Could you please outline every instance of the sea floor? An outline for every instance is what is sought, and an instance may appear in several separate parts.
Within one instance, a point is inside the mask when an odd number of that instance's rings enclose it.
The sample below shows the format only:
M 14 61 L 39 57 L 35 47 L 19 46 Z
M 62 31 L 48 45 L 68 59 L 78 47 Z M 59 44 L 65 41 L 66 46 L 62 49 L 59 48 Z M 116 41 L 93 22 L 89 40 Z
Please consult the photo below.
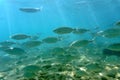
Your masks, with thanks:
M 120 80 L 120 66 L 119 62 L 120 58 L 119 56 L 113 56 L 115 55 L 110 56 L 106 56 L 101 54 L 95 54 L 97 53 L 90 55 L 92 54 L 82 52 L 76 53 L 72 53 L 74 52 L 67 54 L 52 54 L 46 55 L 46 53 L 41 53 L 40 52 L 41 56 L 38 56 L 38 53 L 33 56 L 21 57 L 15 61 L 16 60 L 12 60 L 12 62 L 9 62 L 8 65 L 2 66 L 6 69 L 2 71 L 0 71 L 0 80 Z M 7 68 L 4 67 L 8 66 L 7 67 Z

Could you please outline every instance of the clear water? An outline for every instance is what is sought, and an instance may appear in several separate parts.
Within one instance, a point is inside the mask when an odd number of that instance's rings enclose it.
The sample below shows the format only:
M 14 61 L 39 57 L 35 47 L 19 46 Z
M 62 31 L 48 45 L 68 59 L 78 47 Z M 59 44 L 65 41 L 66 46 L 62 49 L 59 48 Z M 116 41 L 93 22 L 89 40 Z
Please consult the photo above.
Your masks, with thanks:
M 57 36 L 53 31 L 54 29 L 59 27 L 66 26 L 74 28 L 85 28 L 89 29 L 94 32 L 95 28 L 98 28 L 98 31 L 106 30 L 107 29 L 113 27 L 116 22 L 120 20 L 120 0 L 0 0 L 0 42 L 12 39 L 8 38 L 12 35 L 21 33 L 26 34 L 32 35 L 36 35 L 36 34 L 40 36 L 40 40 L 48 36 Z M 97 52 L 102 53 L 101 49 L 102 49 L 112 43 L 120 41 L 120 37 L 110 39 L 101 37 L 97 37 L 95 44 L 97 44 L 97 47 L 91 44 L 91 45 L 87 46 L 88 50 L 88 52 L 85 48 L 81 49 L 84 51 L 78 51 L 83 54 L 85 53 L 85 58 L 87 55 L 90 59 L 92 62 L 92 57 L 94 62 L 98 56 L 96 54 Z M 29 59 L 18 66 L 17 66 L 13 63 L 17 60 L 19 61 L 19 59 L 14 56 L 7 55 L 2 51 L 0 51 L 0 67 L 1 65 L 0 78 L 4 71 L 4 69 L 3 68 L 3 72 L 1 67 L 6 66 L 9 64 L 13 64 L 10 66 L 16 66 L 16 67 L 23 66 L 30 64 L 34 62 L 34 60 L 32 61 Z M 75 36 L 72 34 L 68 35 L 67 33 L 67 37 L 68 39 L 64 42 L 63 40 L 63 43 L 50 45 L 46 44 L 42 47 L 42 49 L 46 48 L 46 46 L 50 47 L 50 48 L 54 46 L 60 46 L 68 44 L 72 41 L 78 39 L 90 39 L 94 38 L 88 35 L 83 36 L 79 35 Z M 104 59 L 106 64 L 115 64 L 120 61 L 119 60 L 119 56 L 114 55 L 116 56 L 108 56 L 108 57 Z M 33 13 L 29 13 L 20 11 L 21 10 L 18 9 L 22 7 L 29 7 L 40 8 L 41 10 L 37 12 Z M 26 50 L 30 53 L 34 53 L 34 51 L 36 56 L 37 54 L 38 56 L 39 50 L 35 48 L 35 50 L 30 51 Z M 7 78 L 7 74 L 5 80 L 14 79 L 13 76 L 17 76 L 14 74 L 11 79 L 11 75 L 10 74 Z M 9 70 L 5 72 L 6 73 L 4 74 L 13 72 L 14 70 L 12 69 L 13 71 L 9 72 Z M 92 55 L 88 56 L 89 53 L 92 53 L 96 55 Z M 51 56 L 52 55 L 47 56 L 46 54 L 46 58 Z M 5 62 L 9 59 L 11 61 L 7 62 Z M 32 54 L 28 54 L 29 56 L 34 55 Z M 94 48 L 95 49 L 91 49 L 91 46 Z M 72 80 L 67 78 L 66 80 Z M 74 61 L 72 64 L 74 65 Z M 17 80 L 20 80 L 18 79 L 14 78 Z M 100 55 L 101 57 L 101 54 L 97 54 Z

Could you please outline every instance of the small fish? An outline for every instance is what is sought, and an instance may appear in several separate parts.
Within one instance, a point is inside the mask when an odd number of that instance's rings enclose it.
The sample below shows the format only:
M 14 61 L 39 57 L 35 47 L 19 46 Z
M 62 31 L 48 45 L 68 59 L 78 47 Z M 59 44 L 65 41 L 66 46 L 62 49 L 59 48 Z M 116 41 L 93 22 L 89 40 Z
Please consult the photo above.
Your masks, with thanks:
M 67 34 L 72 32 L 74 30 L 70 27 L 60 27 L 53 30 L 53 32 L 57 34 Z
M 6 48 L 4 51 L 9 54 L 12 55 L 22 55 L 26 53 L 25 50 L 21 49 L 22 48 L 12 47 L 8 47 L 10 48 Z
M 91 63 L 89 64 L 88 64 L 84 67 L 90 72 L 98 72 L 102 70 L 102 67 L 97 63 Z
M 30 40 L 38 40 L 40 37 L 37 35 L 33 35 L 35 36 L 31 36 Z
M 106 48 L 109 50 L 116 51 L 120 51 L 120 43 L 115 43 L 110 45 Z
M 52 53 L 59 54 L 63 54 L 67 51 L 63 48 L 59 47 L 56 47 L 52 49 Z
M 74 29 L 73 32 L 75 34 L 82 34 L 87 32 L 91 30 L 79 28 L 78 29 Z
M 27 41 L 23 43 L 23 47 L 24 46 L 28 48 L 31 48 L 39 46 L 43 43 L 42 42 L 37 40 L 38 41 L 34 40 L 31 40 L 33 41 Z
M 60 38 L 55 37 L 48 37 L 42 40 L 42 41 L 46 43 L 55 43 L 60 40 L 58 39 Z
M 115 51 L 107 49 L 103 49 L 103 54 L 106 56 L 111 56 L 115 55 L 120 57 L 120 51 Z
M 4 42 L 0 42 L 0 45 L 5 47 L 6 46 L 10 46 L 17 43 L 10 41 L 2 41 Z
M 5 50 L 11 48 L 8 46 L 0 46 L 0 50 L 4 51 Z
M 40 67 L 36 65 L 27 65 L 29 66 L 25 66 L 22 70 L 24 72 L 34 72 L 32 73 L 37 72 L 40 70 Z
M 22 40 L 30 38 L 32 36 L 29 36 L 25 34 L 14 34 L 16 35 L 10 36 L 11 39 L 18 40 Z
M 110 28 L 108 29 L 103 31 L 98 34 L 102 35 L 104 37 L 108 38 L 112 38 L 119 37 L 120 35 L 120 28 Z
M 34 13 L 42 10 L 40 9 L 42 8 L 35 8 L 25 7 L 21 7 L 23 8 L 19 8 L 19 10 L 25 12 L 30 13 Z
M 120 26 L 120 21 L 119 21 L 115 23 L 115 26 Z
M 23 75 L 23 77 L 29 79 L 33 78 L 37 76 L 34 72 L 24 72 Z
M 87 45 L 91 42 L 92 42 L 94 41 L 86 40 L 75 40 L 77 41 L 73 41 L 70 45 L 70 47 L 75 47 L 76 48 L 83 47 Z

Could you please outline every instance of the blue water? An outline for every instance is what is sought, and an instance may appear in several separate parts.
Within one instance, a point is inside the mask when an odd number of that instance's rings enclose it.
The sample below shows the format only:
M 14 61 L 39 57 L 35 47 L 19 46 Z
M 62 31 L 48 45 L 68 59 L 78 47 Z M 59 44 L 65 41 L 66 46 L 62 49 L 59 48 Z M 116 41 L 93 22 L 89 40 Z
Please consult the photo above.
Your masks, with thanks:
M 103 29 L 109 27 L 111 27 L 114 23 L 120 19 L 120 9 L 119 11 L 120 5 L 120 0 L 33 0 L 23 0 L 25 1 L 17 0 L 0 0 L 0 39 L 1 41 L 4 40 L 8 39 L 10 35 L 17 33 L 23 33 L 34 34 L 38 33 L 42 36 L 48 35 L 52 35 L 54 34 L 50 31 L 57 27 L 63 26 L 78 27 L 94 29 L 95 27 L 99 27 Z M 42 10 L 40 12 L 34 13 L 28 13 L 22 12 L 18 9 L 22 7 L 36 7 L 41 8 L 42 6 Z
M 0 45 L 0 80 L 4 77 L 7 78 L 4 80 L 14 80 L 21 77 L 21 73 L 22 74 L 22 78 L 25 72 L 20 71 L 25 67 L 32 64 L 32 65 L 36 65 L 43 68 L 41 71 L 47 71 L 43 69 L 45 64 L 47 68 L 47 66 L 52 65 L 53 67 L 52 69 L 58 70 L 53 63 L 59 63 L 57 66 L 69 67 L 72 66 L 72 69 L 76 70 L 72 72 L 77 72 L 77 69 L 80 69 L 82 65 L 82 69 L 87 67 L 85 66 L 92 65 L 92 68 L 96 67 L 95 63 L 97 63 L 97 69 L 98 67 L 98 63 L 101 67 L 101 72 L 104 72 L 106 75 L 106 66 L 112 69 L 117 66 L 120 74 L 120 65 L 118 62 L 120 59 L 119 50 L 118 52 L 113 50 L 113 52 L 108 50 L 109 51 L 104 52 L 105 49 L 112 43 L 120 43 L 120 37 L 114 38 L 107 38 L 97 35 L 94 36 L 94 34 L 97 34 L 96 30 L 101 31 L 114 27 L 116 22 L 120 20 L 120 0 L 0 0 L 0 42 L 7 40 L 10 40 L 16 42 L 16 44 L 11 46 L 13 47 L 13 48 L 17 46 L 21 49 L 25 50 L 26 53 L 20 56 L 20 55 L 15 54 L 14 50 L 9 47 L 9 48 L 5 46 L 1 47 L 3 45 Z M 62 36 L 62 40 L 55 44 L 50 44 L 50 45 L 43 42 L 42 45 L 28 49 L 23 44 L 22 42 L 15 40 L 12 39 L 9 37 L 15 34 L 20 34 L 35 35 L 39 35 L 40 39 L 37 39 L 41 41 L 46 37 L 49 36 L 59 36 L 53 32 L 53 30 L 59 27 L 64 27 L 62 26 L 72 27 L 73 29 L 76 28 L 82 28 L 89 29 L 91 32 L 86 33 L 81 35 L 69 34 L 64 35 Z M 79 40 L 77 39 L 85 40 L 83 39 L 91 40 L 91 43 L 88 45 L 79 49 L 74 49 L 70 46 L 73 41 L 74 44 L 74 40 Z M 27 7 L 40 8 L 40 11 L 33 13 L 25 12 L 20 10 L 20 8 Z M 69 54 L 62 55 L 58 53 L 60 52 L 55 52 L 59 54 L 54 54 L 54 49 L 52 53 L 52 48 L 57 47 L 55 46 L 62 48 L 67 51 L 59 51 L 62 53 L 69 53 Z M 94 77 L 98 76 L 98 73 L 91 72 L 87 72 L 91 78 L 92 73 Z M 50 76 L 49 72 L 53 70 L 48 69 L 48 73 Z M 92 36 L 90 35 L 93 30 L 93 34 Z M 27 43 L 27 40 L 29 41 L 29 38 L 25 40 Z M 52 72 L 56 75 L 55 71 Z M 71 79 L 66 79 L 67 80 L 73 80 Z M 109 55 L 106 57 L 107 53 Z M 71 58 L 72 56 L 72 60 L 70 60 Z M 65 80 L 65 79 L 61 79 L 61 80 Z M 11 49 L 11 51 L 8 50 Z M 18 52 L 19 54 L 19 49 Z M 105 55 L 103 54 L 106 53 Z M 113 54 L 116 53 L 115 55 Z M 46 64 L 49 63 L 51 64 Z M 5 72 L 5 77 L 4 75 Z

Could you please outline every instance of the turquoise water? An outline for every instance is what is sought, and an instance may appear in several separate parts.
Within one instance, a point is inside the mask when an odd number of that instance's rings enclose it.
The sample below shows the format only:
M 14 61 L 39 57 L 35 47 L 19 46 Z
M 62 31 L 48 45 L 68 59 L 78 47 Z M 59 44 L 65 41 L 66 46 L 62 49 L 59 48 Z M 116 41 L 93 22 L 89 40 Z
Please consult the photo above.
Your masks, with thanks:
M 0 37 L 1 40 L 5 40 L 8 39 L 8 36 L 15 33 L 33 33 L 33 34 L 37 33 L 49 35 L 46 33 L 51 33 L 51 29 L 61 26 L 65 25 L 63 26 L 79 27 L 83 27 L 93 29 L 97 26 L 101 28 L 103 28 L 110 27 L 114 22 L 118 21 L 120 17 L 119 14 L 120 14 L 119 7 L 120 7 L 119 3 L 120 1 L 118 0 L 106 0 L 108 1 L 100 0 L 79 0 L 81 1 L 75 0 L 69 0 L 64 1 L 60 0 L 52 0 L 46 1 L 48 0 L 42 0 L 38 1 L 38 0 L 31 1 L 23 0 L 25 1 L 15 0 L 8 0 L 10 1 L 5 0 L 1 0 L 0 7 L 1 12 L 0 19 L 0 28 L 1 32 Z M 30 14 L 19 11 L 20 6 L 21 7 L 42 7 L 42 10 L 39 12 Z
M 113 80 L 119 80 L 120 76 L 120 64 L 118 63 L 120 59 L 120 45 L 111 48 L 112 44 L 116 43 L 120 43 L 120 32 L 119 32 L 113 31 L 113 33 L 105 32 L 105 30 L 110 29 L 116 28 L 120 30 L 120 25 L 116 25 L 116 23 L 120 21 L 120 0 L 0 0 L 0 42 L 6 41 L 7 40 L 14 41 L 15 45 L 8 47 L 18 47 L 23 50 L 21 50 L 10 52 L 6 46 L 4 47 L 6 48 L 1 48 L 1 42 L 0 45 L 0 80 L 23 80 L 24 67 L 29 65 L 33 65 L 33 67 L 29 69 L 27 69 L 31 71 L 36 68 L 35 74 L 36 74 L 37 70 L 39 71 L 38 66 L 40 66 L 40 70 L 39 75 L 35 75 L 28 71 L 27 73 L 27 77 L 29 78 L 37 76 L 41 77 L 42 71 L 45 72 L 44 74 L 56 72 L 61 72 L 59 75 L 60 76 L 64 74 L 68 77 L 59 77 L 52 79 L 51 74 L 49 74 L 49 78 L 45 79 L 40 78 L 40 80 Z M 28 40 L 17 40 L 10 38 L 10 36 L 14 36 L 16 34 L 24 34 L 29 35 L 33 37 L 36 36 L 40 38 L 36 41 L 41 41 L 45 38 L 51 36 L 55 36 L 60 37 L 60 40 L 58 40 L 58 43 L 49 44 L 45 43 L 42 43 L 42 46 L 36 43 L 34 48 L 29 48 L 32 46 L 24 46 L 27 45 L 22 43 Z M 77 28 L 81 28 L 90 30 L 90 32 L 83 34 L 71 34 L 73 33 L 61 35 L 54 33 L 53 29 L 54 30 L 60 27 L 64 27 L 64 26 L 72 28 L 73 30 Z M 81 40 L 87 40 L 85 39 L 90 40 L 90 44 L 84 43 L 88 45 L 79 49 L 79 45 L 73 49 L 74 45 L 73 44 L 74 41 Z M 29 12 L 21 11 L 20 8 L 25 8 L 23 7 L 38 8 L 40 9 L 40 11 L 34 12 Z M 116 74 L 113 74 L 115 78 L 108 76 L 107 72 L 111 75 L 112 70 L 114 70 Z M 54 47 L 60 47 L 60 50 L 57 50 L 52 52 L 51 49 L 54 49 Z M 53 62 L 55 66 L 51 68 L 46 68 L 46 66 L 49 67 L 48 63 L 53 65 Z M 61 71 L 56 71 L 58 66 L 60 66 L 60 67 L 64 66 Z M 101 74 L 106 76 L 101 76 L 105 78 L 107 79 L 100 79 L 101 75 Z M 67 68 L 73 69 L 69 72 L 65 72 L 69 69 Z M 92 78 L 87 78 L 92 75 L 96 75 Z M 104 70 L 98 70 L 98 63 L 100 68 Z M 20 56 L 21 53 L 24 53 L 25 50 L 25 55 Z M 67 54 L 60 54 L 58 53 L 67 53 Z M 80 75 L 79 70 L 81 70 L 81 74 Z M 57 76 L 58 73 L 56 74 L 57 73 L 53 74 Z M 55 54 L 50 54 L 54 52 L 55 52 Z M 110 46 L 107 50 L 105 49 Z M 86 68 L 87 70 L 89 72 L 86 72 Z M 79 78 L 78 74 L 81 76 Z M 36 45 L 39 45 L 39 46 L 36 47 Z M 59 54 L 57 56 L 56 53 L 57 53 Z M 103 31 L 102 35 L 101 31 Z M 69 52 L 70 54 L 69 56 L 68 54 Z M 98 79 L 98 75 L 100 75 Z M 38 79 L 34 79 L 32 80 L 36 80 Z M 114 35 L 114 34 L 116 32 L 114 37 Z M 105 55 L 102 54 L 105 53 Z M 77 74 L 77 68 L 78 72 Z M 26 79 L 26 74 L 25 77 Z

